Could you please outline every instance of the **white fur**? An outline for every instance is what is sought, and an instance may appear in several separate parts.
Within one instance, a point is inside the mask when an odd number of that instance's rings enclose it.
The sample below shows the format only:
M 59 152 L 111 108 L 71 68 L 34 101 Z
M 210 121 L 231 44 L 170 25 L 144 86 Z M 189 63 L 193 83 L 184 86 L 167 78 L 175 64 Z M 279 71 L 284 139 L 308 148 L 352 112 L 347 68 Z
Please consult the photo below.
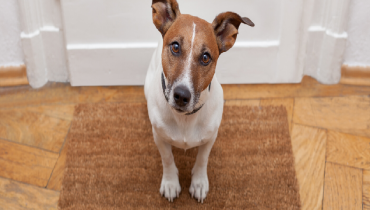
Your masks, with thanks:
M 190 69 L 192 61 L 191 58 L 192 60 L 192 54 L 194 45 L 195 35 L 196 24 L 194 22 L 193 25 L 193 31 L 191 44 L 190 53 L 187 60 L 186 72 L 189 73 L 190 71 Z
M 198 153 L 196 161 L 192 171 L 192 181 L 189 192 L 200 201 L 204 200 L 208 191 L 209 187 L 207 172 L 208 157 L 216 137 L 221 122 L 223 110 L 223 91 L 221 86 L 216 77 L 213 77 L 211 85 L 211 91 L 205 90 L 201 93 L 200 101 L 205 104 L 198 112 L 192 115 L 187 115 L 181 114 L 171 108 L 171 106 L 165 99 L 162 88 L 161 77 L 163 70 L 161 59 L 163 44 L 162 40 L 153 55 L 147 74 L 144 87 L 150 121 L 151 120 L 154 139 L 162 158 L 163 170 L 163 174 L 160 192 L 170 201 L 177 197 L 181 189 L 178 178 L 178 172 L 173 159 L 171 145 L 185 150 L 191 148 L 199 146 Z M 195 23 L 193 30 L 192 45 L 195 38 Z M 170 104 L 173 97 L 170 94 Z

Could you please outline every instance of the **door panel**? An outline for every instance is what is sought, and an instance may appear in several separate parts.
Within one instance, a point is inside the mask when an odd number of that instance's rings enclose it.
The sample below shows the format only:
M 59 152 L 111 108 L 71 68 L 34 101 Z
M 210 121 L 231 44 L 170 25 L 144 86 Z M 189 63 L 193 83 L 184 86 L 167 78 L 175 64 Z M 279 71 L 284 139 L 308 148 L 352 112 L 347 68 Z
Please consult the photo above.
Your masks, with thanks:
M 151 10 L 151 1 L 91 0 L 61 0 L 69 65 L 71 84 L 75 86 L 84 85 L 143 85 L 147 69 L 153 52 L 161 36 L 152 23 Z M 216 15 L 225 11 L 233 11 L 243 16 L 248 17 L 257 25 L 253 28 L 245 25 L 240 26 L 236 45 L 229 51 L 221 55 L 216 71 L 220 83 L 267 83 L 300 82 L 302 75 L 296 64 L 298 51 L 300 31 L 299 22 L 301 14 L 303 0 L 231 0 L 227 1 L 219 0 L 178 0 L 182 14 L 190 14 L 212 22 Z

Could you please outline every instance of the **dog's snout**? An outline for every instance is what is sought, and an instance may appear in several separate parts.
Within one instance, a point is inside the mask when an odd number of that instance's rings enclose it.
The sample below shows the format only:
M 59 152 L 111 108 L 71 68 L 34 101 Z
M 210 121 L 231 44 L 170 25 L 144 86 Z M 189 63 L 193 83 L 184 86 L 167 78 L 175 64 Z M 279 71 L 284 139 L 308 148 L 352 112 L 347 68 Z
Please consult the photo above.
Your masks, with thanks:
M 191 93 L 190 93 L 189 89 L 184 86 L 179 86 L 174 89 L 174 99 L 177 105 L 181 107 L 183 107 L 187 105 L 190 101 L 191 97 Z

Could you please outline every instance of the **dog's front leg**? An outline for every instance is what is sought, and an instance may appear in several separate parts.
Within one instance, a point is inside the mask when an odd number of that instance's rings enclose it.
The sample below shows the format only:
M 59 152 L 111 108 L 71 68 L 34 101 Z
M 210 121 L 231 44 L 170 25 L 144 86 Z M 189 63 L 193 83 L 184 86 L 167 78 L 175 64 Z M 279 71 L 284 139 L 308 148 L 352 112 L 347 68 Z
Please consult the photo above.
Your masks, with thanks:
M 192 197 L 196 196 L 194 197 L 199 200 L 197 201 L 203 203 L 203 201 L 206 197 L 209 190 L 209 183 L 208 179 L 207 170 L 208 158 L 213 145 L 216 139 L 216 137 L 215 136 L 212 140 L 198 148 L 198 153 L 195 164 L 192 170 L 192 176 L 191 185 L 189 189 L 189 191 Z
M 179 195 L 181 191 L 181 187 L 179 183 L 178 170 L 175 164 L 174 159 L 172 152 L 172 146 L 161 139 L 156 133 L 153 128 L 154 140 L 160 153 L 162 160 L 163 170 L 162 183 L 161 181 L 160 193 L 161 195 L 166 197 L 172 203 L 174 198 L 179 197 Z

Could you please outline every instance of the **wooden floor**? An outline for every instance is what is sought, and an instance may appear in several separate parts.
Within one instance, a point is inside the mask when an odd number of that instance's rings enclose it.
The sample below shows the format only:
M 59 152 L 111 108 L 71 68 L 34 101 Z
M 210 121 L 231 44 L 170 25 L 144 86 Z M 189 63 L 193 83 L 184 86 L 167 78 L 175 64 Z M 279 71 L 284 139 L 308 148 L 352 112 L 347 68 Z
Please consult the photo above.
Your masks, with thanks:
M 300 193 L 303 209 L 346 209 L 350 210 L 365 209 L 370 209 L 370 86 L 330 85 L 322 85 L 309 77 L 305 77 L 301 84 L 265 85 L 223 85 L 226 105 L 238 105 L 247 104 L 252 106 L 283 105 L 288 111 L 293 150 L 295 156 L 296 170 L 300 186 Z M 35 91 L 29 87 L 0 88 L 0 209 L 57 209 L 57 204 L 66 155 L 65 143 L 71 123 L 75 105 L 81 103 L 118 102 L 132 103 L 145 101 L 142 87 L 71 87 L 67 84 L 53 83 Z

